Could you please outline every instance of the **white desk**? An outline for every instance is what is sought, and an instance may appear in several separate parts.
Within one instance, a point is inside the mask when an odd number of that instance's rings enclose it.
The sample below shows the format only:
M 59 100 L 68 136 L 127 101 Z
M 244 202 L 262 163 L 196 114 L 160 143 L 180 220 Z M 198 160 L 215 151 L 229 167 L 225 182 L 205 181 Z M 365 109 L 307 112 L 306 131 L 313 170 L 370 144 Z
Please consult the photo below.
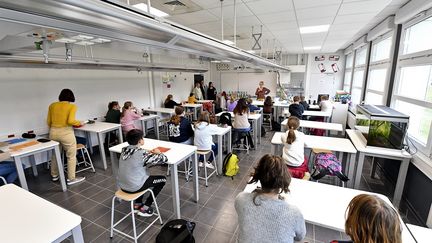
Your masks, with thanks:
M 198 203 L 199 197 L 198 172 L 197 157 L 196 153 L 197 147 L 195 146 L 187 145 L 176 143 L 152 139 L 145 138 L 144 140 L 145 142 L 142 148 L 147 150 L 151 150 L 157 147 L 163 147 L 171 149 L 164 153 L 167 156 L 168 160 L 167 164 L 171 165 L 170 168 L 171 170 L 173 206 L 176 218 L 181 218 L 180 209 L 179 187 L 178 178 L 178 164 L 187 159 L 192 158 L 193 171 L 194 183 L 194 191 L 195 199 Z M 127 142 L 120 144 L 109 148 L 114 177 L 117 178 L 118 166 L 118 162 L 117 154 L 121 153 L 122 148 L 128 146 Z
M 279 119 L 279 115 L 284 112 L 280 111 L 283 110 L 285 108 L 289 108 L 290 104 L 289 102 L 274 102 L 273 105 L 275 114 L 274 114 L 276 118 L 276 121 L 280 121 L 277 119 Z
M 156 136 L 159 141 L 159 125 L 158 127 L 160 117 L 157 115 L 151 114 L 149 115 L 145 115 L 141 117 L 138 119 L 141 123 L 142 127 L 142 131 L 144 132 L 144 137 L 147 132 L 147 122 L 151 120 L 155 121 L 154 122 L 154 127 Z
M 363 168 L 365 156 L 384 158 L 395 160 L 400 160 L 401 162 L 398 177 L 395 188 L 393 199 L 393 204 L 397 209 L 400 203 L 403 191 L 405 181 L 408 169 L 412 156 L 408 153 L 401 150 L 381 148 L 375 147 L 367 147 L 366 142 L 360 131 L 356 130 L 347 130 L 348 137 L 349 137 L 359 153 L 354 188 L 359 188 L 361 176 Z M 371 170 L 374 171 L 374 168 Z
M 201 113 L 202 111 L 202 104 L 194 104 L 185 103 L 185 104 L 181 105 L 186 108 L 190 108 L 193 109 L 194 116 L 194 120 L 197 120 L 198 118 L 198 111 L 199 109 Z
M 197 100 L 196 103 L 201 104 L 206 103 L 210 103 L 208 102 L 212 103 L 215 101 L 212 100 Z
M 354 179 L 355 159 L 357 151 L 349 139 L 343 138 L 331 137 L 321 136 L 305 135 L 305 147 L 310 149 L 314 148 L 334 151 L 339 153 L 339 159 L 342 163 L 342 153 L 346 153 L 350 155 L 349 159 L 346 163 L 346 168 L 344 168 L 346 174 L 350 180 L 348 182 L 348 187 L 352 187 Z M 273 137 L 271 141 L 272 144 L 271 151 L 272 154 L 276 154 L 277 149 L 280 155 L 281 154 L 280 149 L 284 145 L 281 140 L 281 136 L 285 132 L 276 132 Z M 278 145 L 280 148 L 276 149 Z
M 389 199 L 383 195 L 369 192 L 346 188 L 320 183 L 292 178 L 291 183 L 289 187 L 290 191 L 288 194 L 283 194 L 287 202 L 297 207 L 302 213 L 306 222 L 341 232 L 345 232 L 345 217 L 346 209 L 351 199 L 360 194 L 371 194 L 376 195 L 391 205 Z M 402 233 L 403 243 L 413 243 L 415 242 L 411 235 L 403 224 Z M 244 190 L 246 192 L 252 192 L 260 184 L 248 184 Z
M 256 106 L 264 106 L 264 101 L 262 100 L 253 100 L 252 104 Z
M 166 114 L 171 115 L 175 114 L 175 109 L 173 108 L 169 108 L 153 107 L 148 107 L 147 109 L 145 108 L 142 110 L 145 111 L 157 113 L 160 117 L 161 115 L 162 114 Z
M 304 120 L 300 120 L 300 127 L 305 128 L 324 129 L 322 130 L 333 131 L 341 132 L 343 131 L 343 127 L 342 124 L 334 123 L 321 122 Z M 288 119 L 286 119 L 280 124 L 284 127 L 287 126 Z
M 31 242 L 34 243 L 60 242 L 71 235 L 74 243 L 84 243 L 81 227 L 81 217 L 52 203 L 18 187 L 12 184 L 8 184 L 0 187 L 0 196 L 1 200 L 0 213 L 2 220 L 0 220 L 0 234 L 2 242 L 13 243 Z
M 303 115 L 306 116 L 312 116 L 323 117 L 327 118 L 331 116 L 332 113 L 331 112 L 317 111 L 305 110 L 307 111 L 304 111 Z
M 113 131 L 118 130 L 120 144 L 121 143 L 123 142 L 123 137 L 121 125 L 119 124 L 104 122 L 96 122 L 93 124 L 85 124 L 84 126 L 77 128 L 73 128 L 76 130 L 85 132 L 87 136 L 87 140 L 90 144 L 90 148 L 92 151 L 91 138 L 90 134 L 93 133 L 97 134 L 99 146 L 99 151 L 102 159 L 104 170 L 108 169 L 107 168 L 107 163 L 105 153 L 103 134 Z
M 408 224 L 405 226 L 407 226 L 417 241 L 417 243 L 430 243 L 432 240 L 432 229 L 418 226 L 416 225 Z
M 320 110 L 320 106 L 319 105 L 315 105 L 311 104 L 309 105 L 309 109 L 316 110 Z
M 254 113 L 256 114 L 251 113 L 248 118 L 252 123 L 253 131 L 254 146 L 256 147 L 258 143 L 261 143 L 261 131 L 262 119 L 263 119 L 261 113 Z M 226 112 L 221 112 L 217 114 L 216 113 L 216 117 L 220 118 L 219 117 Z M 234 114 L 233 112 L 229 112 L 231 115 L 232 119 L 234 119 Z
M 59 143 L 52 140 L 48 142 L 44 143 L 40 143 L 21 149 L 17 151 L 10 151 L 7 147 L 19 145 L 36 139 L 30 139 L 23 142 L 12 144 L 6 147 L 2 147 L 2 150 L 6 152 L 8 151 L 10 155 L 14 160 L 17 171 L 18 177 L 22 188 L 28 191 L 28 187 L 24 171 L 22 162 L 21 158 L 29 156 L 30 161 L 33 168 L 33 172 L 37 177 L 37 171 L 35 167 L 35 160 L 34 155 L 42 152 L 54 150 L 54 154 L 56 157 L 58 167 L 61 186 L 63 191 L 66 191 L 66 186 L 65 177 L 63 171 L 63 165 L 62 158 L 60 154 Z

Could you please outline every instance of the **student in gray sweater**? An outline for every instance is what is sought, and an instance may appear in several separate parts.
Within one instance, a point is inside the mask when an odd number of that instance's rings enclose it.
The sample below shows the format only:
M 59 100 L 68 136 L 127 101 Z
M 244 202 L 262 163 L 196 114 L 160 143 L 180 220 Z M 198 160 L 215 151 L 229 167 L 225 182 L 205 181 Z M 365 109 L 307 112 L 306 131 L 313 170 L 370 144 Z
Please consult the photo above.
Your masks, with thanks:
M 131 193 L 136 193 L 151 188 L 156 198 L 157 196 L 164 186 L 166 182 L 166 177 L 161 175 L 156 176 L 154 175 L 149 175 L 147 168 L 154 165 L 165 163 L 167 162 L 167 157 L 158 150 L 147 151 L 141 148 L 144 143 L 143 132 L 138 129 L 132 129 L 126 134 L 126 139 L 129 144 L 128 146 L 123 148 L 122 151 L 119 162 L 119 168 L 117 180 L 119 186 L 124 192 Z M 153 202 L 153 198 L 150 194 L 144 203 L 143 200 L 143 196 L 139 197 L 134 203 L 135 212 L 139 215 L 145 217 L 149 217 L 153 215 L 153 209 L 151 206 Z
M 260 159 L 249 183 L 255 183 L 259 181 L 262 186 L 251 193 L 242 192 L 235 198 L 235 207 L 238 215 L 239 229 L 238 243 L 269 243 L 273 242 L 284 243 L 291 243 L 302 240 L 305 236 L 306 232 L 305 222 L 303 216 L 297 207 L 289 204 L 281 197 L 280 193 L 287 193 L 291 178 L 285 164 L 279 156 L 267 154 Z

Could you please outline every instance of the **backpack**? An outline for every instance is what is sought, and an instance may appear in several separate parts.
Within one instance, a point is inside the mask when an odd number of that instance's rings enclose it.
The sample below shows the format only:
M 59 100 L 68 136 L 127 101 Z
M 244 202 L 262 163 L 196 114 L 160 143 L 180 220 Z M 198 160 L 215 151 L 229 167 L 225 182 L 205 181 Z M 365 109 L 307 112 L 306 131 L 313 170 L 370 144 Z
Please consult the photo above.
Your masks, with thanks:
M 342 173 L 342 168 L 341 163 L 333 153 L 318 153 L 316 156 L 314 170 L 311 176 L 314 180 L 318 180 L 327 175 L 336 176 L 341 180 L 345 182 L 349 180 L 347 176 Z
M 272 120 L 272 131 L 281 131 L 281 127 L 280 123 L 276 122 L 277 121 Z
M 266 131 L 264 127 L 265 126 L 261 126 L 261 137 L 265 137 L 266 133 Z
M 166 223 L 162 228 L 160 232 L 156 238 L 156 243 L 195 243 L 195 240 L 193 236 L 193 231 L 195 227 L 195 223 L 181 219 L 175 219 Z
M 232 153 L 228 153 L 224 159 L 223 162 L 223 173 L 225 176 L 229 176 L 233 178 L 238 172 L 239 170 L 238 162 L 239 162 L 238 156 Z
M 228 112 L 224 112 L 224 114 L 223 112 L 219 118 L 219 123 L 225 125 L 232 126 L 231 118 L 231 114 Z

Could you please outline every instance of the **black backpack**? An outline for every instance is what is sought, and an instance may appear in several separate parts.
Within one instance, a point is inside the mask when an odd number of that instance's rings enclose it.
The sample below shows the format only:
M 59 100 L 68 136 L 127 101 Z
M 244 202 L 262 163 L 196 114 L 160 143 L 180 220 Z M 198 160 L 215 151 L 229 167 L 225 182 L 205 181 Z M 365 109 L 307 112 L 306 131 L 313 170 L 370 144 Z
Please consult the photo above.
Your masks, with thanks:
M 281 131 L 281 127 L 280 123 L 277 122 L 272 120 L 272 131 Z
M 159 233 L 156 238 L 156 243 L 195 243 L 195 240 L 193 236 L 193 231 L 195 227 L 195 223 L 181 219 L 176 219 L 168 222 L 164 225 Z
M 231 118 L 231 114 L 229 112 L 225 112 L 221 114 L 219 118 L 219 123 L 225 125 L 232 126 Z

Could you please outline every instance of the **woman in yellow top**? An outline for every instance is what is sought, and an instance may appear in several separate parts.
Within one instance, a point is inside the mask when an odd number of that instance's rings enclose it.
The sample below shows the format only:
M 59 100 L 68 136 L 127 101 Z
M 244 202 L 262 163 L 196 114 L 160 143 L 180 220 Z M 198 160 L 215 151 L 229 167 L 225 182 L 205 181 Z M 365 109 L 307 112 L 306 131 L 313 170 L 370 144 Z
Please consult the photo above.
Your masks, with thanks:
M 195 104 L 196 102 L 197 101 L 195 96 L 194 93 L 190 93 L 190 97 L 189 95 L 187 103 L 191 104 Z
M 71 103 L 76 101 L 73 92 L 69 89 L 63 89 L 59 96 L 59 101 L 52 103 L 49 107 L 47 119 L 47 123 L 50 128 L 49 133 L 49 138 L 60 143 L 60 145 L 66 153 L 68 178 L 67 180 L 68 186 L 85 180 L 85 177 L 75 177 L 76 165 L 76 140 L 72 126 L 78 126 L 83 124 L 74 118 L 78 107 Z M 51 162 L 51 175 L 53 181 L 58 181 L 59 177 L 59 173 L 55 156 L 53 156 Z

